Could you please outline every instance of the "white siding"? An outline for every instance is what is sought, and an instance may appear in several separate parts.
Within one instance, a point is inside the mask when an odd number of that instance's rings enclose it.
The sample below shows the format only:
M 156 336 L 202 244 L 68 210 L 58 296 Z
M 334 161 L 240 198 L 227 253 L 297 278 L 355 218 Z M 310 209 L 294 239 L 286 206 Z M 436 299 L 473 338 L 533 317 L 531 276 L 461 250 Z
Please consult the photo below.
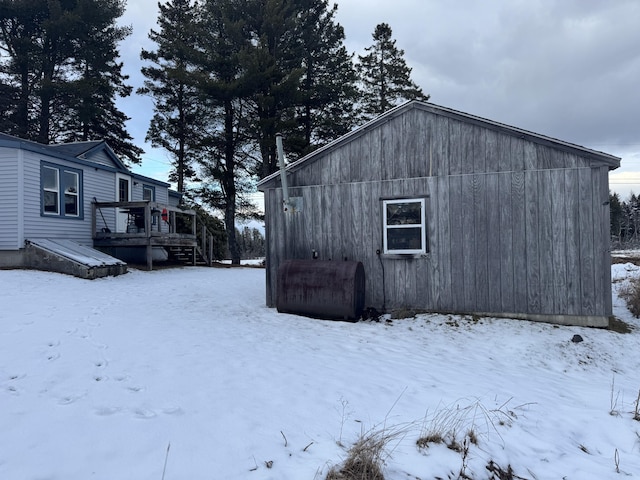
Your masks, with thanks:
M 92 245 L 91 221 L 92 217 L 92 204 L 94 197 L 100 202 L 117 201 L 115 172 L 77 163 L 72 160 L 65 160 L 18 148 L 0 147 L 0 250 L 16 250 L 24 247 L 24 240 L 43 238 L 72 240 L 87 246 Z M 82 218 L 43 216 L 41 212 L 40 170 L 42 162 L 82 171 Z M 115 209 L 109 208 L 97 213 L 96 227 L 99 231 L 105 226 L 115 232 Z M 155 185 L 156 202 L 163 204 L 168 203 L 168 191 L 166 186 Z M 134 189 L 133 200 L 142 200 L 142 181 L 138 179 L 138 184 Z M 107 159 L 111 167 L 113 163 L 105 154 L 97 153 L 90 160 L 104 160 L 98 162 L 104 164 Z
M 19 220 L 19 167 L 18 169 L 20 151 L 17 149 L 0 147 L 0 250 L 15 250 L 19 248 L 18 242 Z
M 132 192 L 132 201 L 140 201 L 144 200 L 143 195 L 143 186 L 147 185 L 155 189 L 155 202 L 160 203 L 158 204 L 168 205 L 168 188 L 166 187 L 150 183 L 145 183 L 144 180 L 138 179 L 133 179 Z
M 114 173 L 79 165 L 75 163 L 48 157 L 30 152 L 25 152 L 24 202 L 25 238 L 69 239 L 85 245 L 92 245 L 91 218 L 91 203 L 95 195 L 99 201 L 114 201 L 115 197 Z M 80 219 L 74 218 L 49 217 L 41 215 L 40 176 L 40 167 L 42 160 L 53 164 L 83 170 L 83 211 L 84 217 Z M 104 211 L 106 218 L 109 212 Z
M 107 154 L 105 151 L 99 150 L 87 158 L 87 160 L 103 165 L 111 167 L 117 168 L 117 166 L 113 161 Z

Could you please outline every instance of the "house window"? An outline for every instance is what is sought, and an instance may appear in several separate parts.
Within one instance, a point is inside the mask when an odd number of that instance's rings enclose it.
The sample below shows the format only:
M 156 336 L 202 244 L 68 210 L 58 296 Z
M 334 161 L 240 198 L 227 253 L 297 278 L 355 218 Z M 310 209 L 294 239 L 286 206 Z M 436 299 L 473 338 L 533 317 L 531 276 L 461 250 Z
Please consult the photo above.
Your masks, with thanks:
M 155 201 L 155 191 L 154 187 L 146 185 L 143 185 L 143 200 L 148 201 Z
M 49 164 L 41 164 L 41 192 L 42 214 L 48 216 L 54 216 L 80 218 L 82 217 L 82 202 L 81 195 L 82 171 L 65 167 Z
M 143 200 L 152 202 L 155 201 L 155 188 L 152 186 L 147 185 L 143 185 Z M 157 225 L 158 216 L 153 214 L 153 209 L 152 212 L 151 221 L 152 225 Z
M 121 202 L 128 202 L 129 200 L 129 182 L 128 180 L 123 178 L 119 178 L 118 183 L 118 201 Z
M 65 170 L 62 175 L 63 175 L 65 213 L 65 216 L 78 216 L 79 212 L 79 175 L 78 173 Z
M 412 198 L 410 199 L 399 199 L 383 200 L 383 246 L 385 254 L 425 254 L 427 250 L 425 212 L 425 198 Z
M 59 169 L 46 166 L 43 166 L 41 170 L 43 203 L 43 213 L 48 214 L 59 215 Z

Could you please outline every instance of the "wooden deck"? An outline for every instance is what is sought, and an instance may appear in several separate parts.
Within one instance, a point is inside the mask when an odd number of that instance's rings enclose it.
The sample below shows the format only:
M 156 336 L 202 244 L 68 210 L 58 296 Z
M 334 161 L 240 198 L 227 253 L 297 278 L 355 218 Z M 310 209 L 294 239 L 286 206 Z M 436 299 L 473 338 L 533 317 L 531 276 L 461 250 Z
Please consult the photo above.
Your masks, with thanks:
M 153 267 L 153 248 L 157 247 L 191 249 L 194 266 L 199 255 L 210 266 L 213 259 L 213 237 L 194 210 L 185 210 L 148 201 L 139 201 L 135 202 L 92 202 L 92 227 L 94 247 L 108 249 L 145 247 L 146 266 L 151 271 Z M 118 215 L 128 217 L 126 222 L 116 220 Z

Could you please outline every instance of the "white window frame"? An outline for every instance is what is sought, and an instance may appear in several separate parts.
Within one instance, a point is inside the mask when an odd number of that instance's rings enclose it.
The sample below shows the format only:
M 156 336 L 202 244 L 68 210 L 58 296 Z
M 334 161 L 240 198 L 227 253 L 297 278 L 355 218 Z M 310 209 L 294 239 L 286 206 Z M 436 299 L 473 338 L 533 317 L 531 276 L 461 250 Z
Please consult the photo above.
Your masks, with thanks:
M 422 197 L 417 197 L 413 198 L 404 198 L 382 199 L 383 221 L 383 254 L 389 254 L 412 255 L 421 255 L 427 253 L 426 216 L 426 198 Z M 387 217 L 387 206 L 391 204 L 398 204 L 401 203 L 416 203 L 420 204 L 420 223 L 405 224 L 397 225 L 389 225 Z M 409 228 L 420 228 L 421 247 L 418 249 L 390 249 L 388 243 L 388 234 L 390 230 L 406 229 Z
M 65 169 L 63 169 L 63 175 L 66 174 L 75 177 L 75 185 L 72 186 L 76 189 L 74 191 L 70 189 L 66 181 L 65 183 L 65 188 L 64 195 L 60 195 L 64 201 L 64 215 L 68 217 L 80 217 L 80 198 L 79 194 L 80 186 L 80 176 L 78 172 Z M 76 213 L 74 214 L 66 212 L 66 200 L 67 196 L 71 197 L 75 197 Z
M 55 188 L 47 188 L 44 184 L 44 179 L 42 186 L 43 193 L 51 193 L 55 194 L 56 202 L 56 211 L 46 211 L 45 199 L 43 195 L 43 199 L 42 210 L 44 215 L 59 216 L 61 208 L 60 201 L 60 169 L 58 168 L 46 165 L 43 165 L 42 168 L 47 169 L 53 171 L 55 175 L 56 183 Z
M 155 202 L 155 188 L 152 186 L 143 184 L 143 189 L 142 187 L 143 195 L 143 200 L 148 200 L 152 202 Z M 145 198 L 146 194 L 146 192 L 149 192 L 149 198 Z
M 84 220 L 83 203 L 83 174 L 82 170 L 42 161 L 40 166 L 41 204 L 41 216 L 73 219 Z M 45 204 L 45 198 L 46 194 L 53 194 L 57 200 L 56 211 L 46 211 Z M 43 176 L 45 171 L 53 171 L 55 174 L 56 183 L 55 187 L 45 187 L 45 182 Z M 76 213 L 66 213 L 66 197 L 75 197 Z M 67 182 L 73 177 L 73 182 Z

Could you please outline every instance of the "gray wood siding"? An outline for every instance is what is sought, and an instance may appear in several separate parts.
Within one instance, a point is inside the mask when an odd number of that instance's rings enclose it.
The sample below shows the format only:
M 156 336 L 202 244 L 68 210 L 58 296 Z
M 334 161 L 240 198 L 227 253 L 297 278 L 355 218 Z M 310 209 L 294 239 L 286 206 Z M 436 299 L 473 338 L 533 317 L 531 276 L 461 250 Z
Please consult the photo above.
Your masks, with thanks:
M 594 161 L 544 145 L 537 144 L 510 133 L 492 130 L 418 109 L 411 109 L 404 115 L 392 118 L 363 135 L 357 137 L 310 162 L 304 167 L 288 174 L 290 185 L 316 185 L 464 174 L 565 168 L 574 167 L 590 167 Z
M 19 150 L 11 148 L 0 148 L 0 250 L 14 250 L 19 248 L 20 207 L 21 193 L 20 185 L 21 175 L 19 169 Z
M 363 262 L 366 276 L 366 305 L 378 308 L 409 308 L 464 313 L 588 316 L 601 317 L 611 315 L 608 189 L 609 160 L 599 161 L 598 156 L 545 140 L 535 139 L 525 133 L 434 113 L 418 107 L 380 122 L 323 152 L 289 173 L 291 194 L 303 197 L 303 210 L 292 214 L 281 211 L 282 193 L 275 179 L 265 183 L 267 259 L 267 304 L 275 306 L 275 280 L 278 266 L 283 259 L 309 258 L 315 249 L 321 259 L 339 261 L 345 258 Z M 427 230 L 429 253 L 424 256 L 379 256 L 375 251 L 382 248 L 382 198 L 427 196 Z
M 321 259 L 339 261 L 345 259 L 362 261 L 367 279 L 365 305 L 381 308 L 384 302 L 387 309 L 412 307 L 428 310 L 468 313 L 512 313 L 558 315 L 598 316 L 610 314 L 610 279 L 606 273 L 608 268 L 608 237 L 604 226 L 593 233 L 593 223 L 606 220 L 607 168 L 593 168 L 536 170 L 487 174 L 472 174 L 313 186 L 292 189 L 294 195 L 303 196 L 303 210 L 295 213 L 283 213 L 281 189 L 269 190 L 265 197 L 267 211 L 268 305 L 275 305 L 276 268 L 283 259 L 310 258 L 315 249 Z M 382 197 L 427 195 L 429 254 L 418 258 L 379 257 L 375 251 L 382 248 Z M 385 292 L 382 280 L 383 266 Z

